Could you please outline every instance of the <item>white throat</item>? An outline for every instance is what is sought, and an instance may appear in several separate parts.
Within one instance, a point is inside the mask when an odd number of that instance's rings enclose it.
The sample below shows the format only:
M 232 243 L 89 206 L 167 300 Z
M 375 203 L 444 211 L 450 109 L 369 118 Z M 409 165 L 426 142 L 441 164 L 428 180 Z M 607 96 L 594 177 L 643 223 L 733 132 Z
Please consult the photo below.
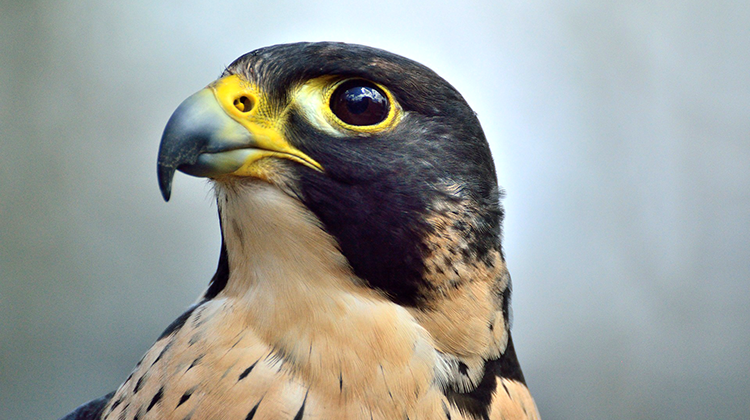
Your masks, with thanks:
M 246 328 L 255 331 L 259 338 L 282 354 L 306 380 L 339 396 L 340 388 L 372 390 L 373 401 L 388 394 L 387 382 L 396 381 L 414 392 L 424 392 L 432 382 L 437 357 L 431 337 L 409 312 L 368 287 L 353 274 L 345 258 L 338 249 L 335 240 L 323 230 L 317 218 L 299 202 L 270 184 L 257 182 L 216 185 L 229 261 L 229 277 L 227 286 L 217 297 L 243 316 Z
M 222 218 L 222 226 L 229 257 L 230 277 L 225 293 L 237 297 L 244 294 L 268 293 L 272 295 L 309 292 L 313 289 L 350 288 L 356 280 L 345 258 L 338 249 L 335 240 L 324 231 L 318 219 L 298 201 L 265 181 L 251 182 L 237 182 L 230 185 L 217 185 L 217 196 Z

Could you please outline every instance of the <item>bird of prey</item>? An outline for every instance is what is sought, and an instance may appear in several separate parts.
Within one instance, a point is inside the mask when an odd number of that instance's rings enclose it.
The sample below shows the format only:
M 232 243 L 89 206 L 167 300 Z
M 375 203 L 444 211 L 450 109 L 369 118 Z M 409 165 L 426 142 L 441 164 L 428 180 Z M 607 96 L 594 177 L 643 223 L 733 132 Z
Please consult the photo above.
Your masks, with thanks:
M 510 279 L 501 247 L 501 196 L 488 144 L 474 112 L 456 89 L 424 65 L 382 50 L 344 43 L 297 43 L 260 48 L 235 60 L 218 79 L 180 104 L 166 125 L 158 156 L 158 182 L 165 200 L 169 199 L 175 170 L 212 180 L 223 237 L 217 271 L 200 299 L 166 329 L 116 391 L 78 408 L 64 419 L 190 420 L 311 419 L 391 420 L 446 419 L 537 419 L 538 411 L 524 381 L 509 330 Z

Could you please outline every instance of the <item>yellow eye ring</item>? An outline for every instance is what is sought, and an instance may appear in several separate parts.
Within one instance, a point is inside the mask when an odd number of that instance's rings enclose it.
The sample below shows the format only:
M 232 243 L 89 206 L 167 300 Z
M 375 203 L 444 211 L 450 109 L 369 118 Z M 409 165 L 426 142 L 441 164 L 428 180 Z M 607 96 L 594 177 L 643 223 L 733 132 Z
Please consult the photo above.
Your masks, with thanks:
M 342 128 L 356 133 L 369 134 L 381 132 L 395 125 L 401 114 L 401 109 L 390 91 L 378 83 L 359 78 L 337 80 L 326 89 L 324 99 L 325 113 L 330 122 Z

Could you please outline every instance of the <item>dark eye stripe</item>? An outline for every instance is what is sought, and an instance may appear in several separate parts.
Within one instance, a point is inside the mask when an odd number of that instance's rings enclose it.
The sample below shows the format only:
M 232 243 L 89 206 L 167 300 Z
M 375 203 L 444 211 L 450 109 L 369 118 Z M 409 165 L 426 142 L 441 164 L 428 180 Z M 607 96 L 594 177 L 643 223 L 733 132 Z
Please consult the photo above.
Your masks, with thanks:
M 378 124 L 383 121 L 387 117 L 390 107 L 387 96 L 374 84 L 363 80 L 350 80 L 339 85 L 331 96 L 329 105 L 333 113 L 346 124 L 357 126 L 365 126 Z

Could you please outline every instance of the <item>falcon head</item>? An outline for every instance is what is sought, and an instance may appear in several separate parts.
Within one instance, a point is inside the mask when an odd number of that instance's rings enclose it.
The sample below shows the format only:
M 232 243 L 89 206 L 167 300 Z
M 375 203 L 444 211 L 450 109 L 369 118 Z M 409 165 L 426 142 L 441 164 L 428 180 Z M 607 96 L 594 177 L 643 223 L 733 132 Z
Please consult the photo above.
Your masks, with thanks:
M 211 178 L 217 190 L 251 194 L 253 190 L 239 187 L 259 183 L 270 185 L 305 207 L 322 229 L 332 237 L 358 281 L 404 307 L 429 307 L 437 296 L 444 296 L 465 284 L 487 278 L 488 283 L 508 285 L 500 245 L 502 211 L 499 205 L 500 193 L 488 144 L 474 112 L 454 87 L 425 66 L 386 51 L 358 45 L 325 42 L 270 46 L 245 54 L 229 65 L 220 78 L 183 102 L 170 119 L 163 136 L 158 159 L 159 186 L 166 201 L 170 196 L 172 179 L 176 170 L 195 176 Z M 507 311 L 507 287 L 496 286 L 495 291 Z
M 457 91 L 427 67 L 382 50 L 340 43 L 299 43 L 262 48 L 239 58 L 215 81 L 183 102 L 171 117 L 164 132 L 158 158 L 159 186 L 168 201 L 175 171 L 212 179 L 223 237 L 218 269 L 203 297 L 166 329 L 116 392 L 78 408 L 66 418 L 222 418 L 287 417 L 296 409 L 295 417 L 355 419 L 432 418 L 464 419 L 539 418 L 512 345 L 508 318 L 510 283 L 500 244 L 502 210 L 489 147 L 476 116 Z

